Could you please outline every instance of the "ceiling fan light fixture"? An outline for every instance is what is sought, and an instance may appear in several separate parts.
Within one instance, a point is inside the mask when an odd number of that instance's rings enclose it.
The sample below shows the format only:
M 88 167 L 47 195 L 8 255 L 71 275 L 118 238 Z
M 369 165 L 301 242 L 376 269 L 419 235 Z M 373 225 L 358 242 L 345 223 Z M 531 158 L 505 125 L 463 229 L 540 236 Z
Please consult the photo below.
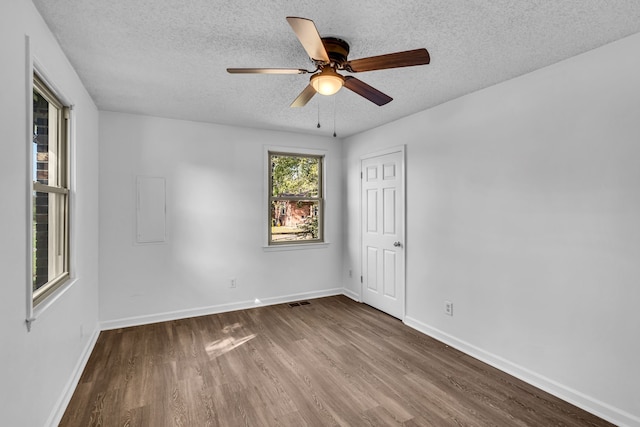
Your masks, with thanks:
M 324 95 L 332 95 L 338 92 L 344 84 L 344 77 L 337 73 L 331 68 L 325 68 L 319 73 L 311 76 L 310 83 L 317 93 Z
M 288 16 L 287 20 L 316 69 L 311 71 L 305 69 L 285 68 L 227 68 L 227 72 L 234 74 L 311 74 L 309 83 L 291 104 L 292 108 L 303 107 L 318 93 L 329 96 L 337 93 L 343 86 L 349 90 L 379 106 L 385 105 L 390 102 L 392 98 L 351 75 L 343 76 L 337 73 L 336 70 L 343 70 L 349 73 L 354 73 L 430 64 L 430 56 L 428 51 L 424 48 L 398 52 L 352 60 L 348 60 L 348 55 L 350 50 L 349 43 L 342 39 L 334 37 L 321 37 L 313 21 L 306 18 Z

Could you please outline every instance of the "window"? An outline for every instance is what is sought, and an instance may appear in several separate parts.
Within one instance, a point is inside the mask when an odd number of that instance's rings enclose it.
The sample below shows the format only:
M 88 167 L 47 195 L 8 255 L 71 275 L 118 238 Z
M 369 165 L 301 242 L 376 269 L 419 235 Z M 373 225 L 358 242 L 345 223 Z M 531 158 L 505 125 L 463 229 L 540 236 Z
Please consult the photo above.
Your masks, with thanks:
M 33 122 L 32 161 L 33 165 L 32 206 L 32 297 L 34 306 L 42 301 L 69 278 L 69 178 L 68 155 L 69 148 L 68 125 L 69 111 L 46 85 L 34 74 L 33 89 Z
M 320 155 L 309 155 L 290 153 L 269 152 L 269 234 L 268 245 L 323 242 L 323 191 L 322 184 L 323 162 L 324 157 Z

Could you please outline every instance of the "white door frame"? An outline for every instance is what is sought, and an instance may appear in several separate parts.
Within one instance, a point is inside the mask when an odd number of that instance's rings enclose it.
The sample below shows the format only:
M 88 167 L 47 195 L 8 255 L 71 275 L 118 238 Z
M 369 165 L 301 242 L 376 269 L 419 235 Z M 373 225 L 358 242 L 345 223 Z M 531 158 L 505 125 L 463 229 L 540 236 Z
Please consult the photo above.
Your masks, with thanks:
M 362 203 L 363 195 L 363 168 L 362 164 L 364 160 L 399 152 L 401 153 L 401 167 L 400 192 L 403 202 L 401 206 L 402 210 L 401 219 L 403 223 L 401 238 L 404 253 L 403 262 L 401 266 L 403 271 L 402 276 L 403 280 L 401 285 L 403 294 L 402 303 L 402 315 L 400 319 L 403 323 L 406 315 L 406 218 L 406 154 L 405 145 L 400 145 L 383 149 L 369 153 L 360 156 L 360 189 L 359 193 L 360 201 L 360 209 L 358 221 L 359 226 L 360 276 L 360 283 L 359 302 L 364 302 L 364 286 L 363 279 L 364 275 L 363 232 L 363 224 L 362 217 L 365 208 Z

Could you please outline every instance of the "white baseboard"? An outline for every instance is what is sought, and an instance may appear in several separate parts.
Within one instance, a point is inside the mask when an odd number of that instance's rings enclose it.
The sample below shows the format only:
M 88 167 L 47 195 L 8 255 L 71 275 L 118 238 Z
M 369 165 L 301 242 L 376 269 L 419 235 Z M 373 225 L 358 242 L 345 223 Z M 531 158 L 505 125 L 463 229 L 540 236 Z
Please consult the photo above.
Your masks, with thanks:
M 60 397 L 48 419 L 45 425 L 48 426 L 58 426 L 78 384 L 81 376 L 97 341 L 98 337 L 100 333 L 100 329 L 96 328 L 85 346 L 73 370 L 72 376 L 70 378 L 67 382 Z
M 357 302 L 362 302 L 358 293 L 348 289 L 344 288 L 343 290 L 342 288 L 342 293 L 346 296 Z
M 448 345 L 540 389 L 606 420 L 619 426 L 640 427 L 640 418 L 627 412 L 614 407 L 541 375 L 494 354 L 493 354 L 410 317 L 405 317 L 404 324 Z
M 180 319 L 247 309 L 284 303 L 308 299 L 312 299 L 343 294 L 343 288 L 341 288 L 287 295 L 276 297 L 216 305 L 190 309 L 147 315 L 104 321 L 100 323 L 101 330 L 108 330 L 174 320 Z

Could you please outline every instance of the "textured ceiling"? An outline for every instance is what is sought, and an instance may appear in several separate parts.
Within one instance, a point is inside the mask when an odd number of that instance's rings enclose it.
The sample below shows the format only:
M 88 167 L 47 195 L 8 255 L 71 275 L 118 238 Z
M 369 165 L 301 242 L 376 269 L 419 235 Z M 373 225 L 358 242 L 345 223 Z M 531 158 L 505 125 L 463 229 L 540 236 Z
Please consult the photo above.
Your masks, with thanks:
M 33 0 L 81 78 L 99 109 L 215 123 L 325 135 L 333 134 L 334 121 L 339 138 L 369 129 L 562 60 L 640 31 L 640 0 L 541 0 L 519 1 L 495 0 L 385 0 L 315 1 L 113 0 Z M 231 75 L 226 72 L 226 67 L 284 67 L 314 69 L 286 20 L 286 15 L 312 18 L 322 36 L 336 36 L 350 42 L 352 59 L 424 47 L 431 53 L 431 65 L 358 73 L 357 77 L 395 99 L 381 108 L 345 88 L 333 97 L 316 95 L 305 108 L 289 108 L 290 104 L 308 83 L 309 75 Z M 322 127 L 317 129 L 318 114 Z

